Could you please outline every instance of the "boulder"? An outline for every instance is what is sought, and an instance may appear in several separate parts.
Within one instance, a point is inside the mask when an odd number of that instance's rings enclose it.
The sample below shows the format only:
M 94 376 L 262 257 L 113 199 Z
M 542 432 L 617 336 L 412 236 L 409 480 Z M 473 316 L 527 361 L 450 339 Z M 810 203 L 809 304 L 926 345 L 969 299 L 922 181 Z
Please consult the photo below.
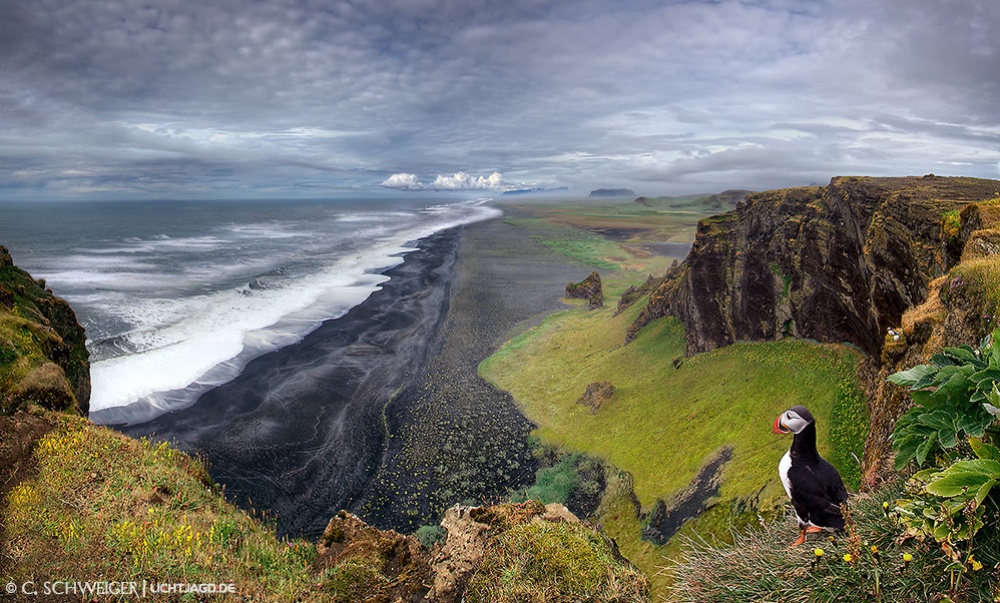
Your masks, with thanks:
M 567 298 L 584 299 L 588 300 L 589 306 L 591 310 L 603 307 L 603 292 L 599 272 L 593 271 L 582 281 L 578 283 L 569 283 L 566 287 L 565 294 Z

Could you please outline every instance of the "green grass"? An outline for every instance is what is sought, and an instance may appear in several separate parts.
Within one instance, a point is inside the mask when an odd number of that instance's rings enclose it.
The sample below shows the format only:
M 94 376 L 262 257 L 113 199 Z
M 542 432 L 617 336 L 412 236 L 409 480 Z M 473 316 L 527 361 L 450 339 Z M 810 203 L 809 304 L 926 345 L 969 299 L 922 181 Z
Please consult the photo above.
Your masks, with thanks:
M 470 603 L 630 603 L 648 600 L 649 582 L 642 573 L 616 559 L 609 544 L 602 535 L 588 527 L 578 524 L 541 521 L 512 526 L 492 539 L 476 572 L 470 582 L 464 600 Z
M 167 445 L 134 440 L 75 416 L 49 412 L 46 416 L 58 426 L 36 445 L 37 475 L 22 482 L 8 494 L 5 515 L 6 540 L 4 554 L 9 556 L 11 577 L 21 581 L 105 579 L 197 583 L 233 582 L 242 600 L 279 601 L 329 600 L 329 594 L 319 590 L 323 576 L 315 576 L 310 567 L 316 553 L 311 542 L 278 539 L 267 525 L 225 502 L 198 462 Z
M 529 229 L 534 233 L 537 240 L 548 248 L 584 265 L 602 270 L 617 270 L 626 260 L 626 255 L 618 245 L 596 234 L 563 225 L 545 221 L 538 218 L 515 218 L 509 217 L 504 220 L 515 227 Z
M 664 319 L 647 326 L 632 344 L 622 346 L 626 330 L 642 303 L 613 319 L 611 309 L 588 312 L 577 308 L 550 316 L 540 325 L 514 339 L 480 365 L 481 376 L 510 392 L 528 418 L 538 426 L 536 434 L 545 442 L 601 458 L 631 475 L 635 493 L 645 511 L 684 488 L 707 460 L 723 446 L 733 445 L 733 459 L 724 469 L 720 500 L 749 496 L 764 487 L 762 499 L 773 501 L 785 496 L 776 476 L 776 464 L 791 441 L 771 433 L 773 418 L 795 404 L 807 405 L 818 419 L 820 452 L 843 471 L 846 481 L 856 487 L 860 472 L 851 454 L 862 455 L 866 424 L 864 399 L 854 377 L 860 354 L 849 347 L 792 340 L 763 343 L 741 343 L 687 359 L 676 370 L 671 361 L 684 355 L 683 327 L 674 319 Z M 652 575 L 663 562 L 654 547 L 638 539 L 639 524 L 620 501 L 614 511 L 600 518 L 628 557 Z M 595 414 L 576 402 L 590 382 L 607 380 L 615 386 L 615 395 Z M 654 578 L 654 585 L 666 583 L 663 577 Z
M 575 455 L 569 455 L 557 464 L 553 466 L 540 469 L 536 472 L 536 483 L 525 491 L 523 497 L 515 497 L 515 502 L 521 502 L 518 498 L 525 500 L 538 500 L 544 503 L 557 503 L 564 504 L 572 491 L 580 485 L 580 479 L 575 470 L 574 466 L 576 459 Z
M 1000 308 L 1000 263 L 994 255 L 965 261 L 953 268 L 949 274 L 953 279 L 957 277 L 966 282 L 974 285 L 974 290 L 966 293 L 967 297 L 978 297 L 985 309 L 994 313 Z

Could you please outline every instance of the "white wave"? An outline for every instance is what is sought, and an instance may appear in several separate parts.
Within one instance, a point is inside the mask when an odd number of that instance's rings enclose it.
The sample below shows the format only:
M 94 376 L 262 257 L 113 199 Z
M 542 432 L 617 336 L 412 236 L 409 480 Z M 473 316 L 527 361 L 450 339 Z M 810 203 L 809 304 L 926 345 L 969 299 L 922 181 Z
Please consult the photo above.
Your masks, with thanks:
M 407 222 L 391 234 L 369 235 L 367 248 L 341 258 L 311 274 L 279 281 L 266 288 L 237 287 L 213 293 L 177 299 L 151 299 L 116 305 L 114 310 L 106 309 L 134 328 L 124 335 L 133 353 L 97 361 L 91 367 L 92 388 L 91 411 L 142 404 L 150 407 L 138 414 L 147 419 L 192 404 L 206 387 L 232 380 L 252 358 L 299 341 L 323 322 L 338 317 L 366 299 L 388 278 L 379 273 L 403 261 L 403 256 L 414 248 L 407 244 L 446 229 L 499 216 L 503 213 L 479 200 L 432 207 L 428 219 Z M 415 214 L 406 213 L 404 217 L 415 218 Z
M 310 233 L 298 231 L 289 230 L 289 225 L 274 222 L 264 223 L 235 224 L 224 227 L 225 231 L 239 237 L 255 239 L 283 239 L 298 238 L 309 236 Z
M 351 213 L 340 216 L 336 219 L 339 222 L 345 222 L 349 223 L 358 222 L 383 222 L 387 218 L 402 218 L 406 219 L 415 217 L 412 212 L 380 212 L 376 213 L 356 212 Z
M 227 244 L 226 240 L 217 236 L 211 235 L 192 237 L 173 238 L 166 235 L 157 235 L 147 239 L 143 239 L 131 237 L 123 239 L 120 244 L 105 247 L 80 249 L 83 253 L 114 255 L 148 253 L 180 253 L 194 251 L 203 251 L 217 249 Z

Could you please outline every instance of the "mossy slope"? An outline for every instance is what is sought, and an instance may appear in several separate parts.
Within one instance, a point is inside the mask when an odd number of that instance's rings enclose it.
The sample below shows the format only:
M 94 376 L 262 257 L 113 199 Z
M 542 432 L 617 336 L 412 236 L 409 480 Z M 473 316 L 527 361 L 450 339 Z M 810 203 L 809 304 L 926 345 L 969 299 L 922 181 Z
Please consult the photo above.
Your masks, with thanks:
M 513 394 L 528 418 L 538 425 L 537 435 L 547 442 L 602 458 L 628 474 L 642 510 L 649 512 L 659 499 L 667 501 L 685 489 L 704 464 L 723 447 L 733 446 L 733 459 L 724 466 L 718 500 L 727 501 L 750 498 L 763 489 L 757 503 L 764 508 L 785 496 L 776 477 L 776 464 L 790 442 L 771 433 L 770 424 L 780 412 L 795 404 L 808 405 L 819 419 L 821 452 L 839 467 L 851 485 L 857 486 L 860 471 L 852 455 L 861 455 L 865 432 L 865 404 L 855 376 L 860 354 L 849 347 L 792 340 L 764 343 L 742 343 L 684 360 L 684 332 L 676 319 L 657 320 L 626 347 L 620 342 L 639 308 L 635 307 L 614 318 L 612 309 L 590 312 L 577 308 L 549 317 L 539 326 L 514 339 L 479 366 L 482 376 Z M 640 539 L 640 524 L 623 491 L 616 502 L 609 499 L 600 521 L 621 546 L 624 554 L 653 576 L 664 562 L 656 548 Z M 577 402 L 589 383 L 606 380 L 614 385 L 614 395 L 595 413 Z M 714 517 L 724 531 L 728 523 L 727 518 Z
M 47 289 L 43 280 L 36 281 L 26 272 L 15 266 L 7 249 L 0 246 L 0 413 L 10 413 L 33 401 L 51 409 L 75 408 L 86 415 L 90 396 L 89 355 L 85 346 L 86 336 L 70 306 Z

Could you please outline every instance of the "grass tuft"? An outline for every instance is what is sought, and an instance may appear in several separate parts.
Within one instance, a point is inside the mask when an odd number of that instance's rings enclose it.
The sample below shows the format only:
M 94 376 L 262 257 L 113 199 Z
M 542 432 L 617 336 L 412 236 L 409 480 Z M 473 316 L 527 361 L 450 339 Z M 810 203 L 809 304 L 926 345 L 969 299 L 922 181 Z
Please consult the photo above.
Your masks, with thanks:
M 648 599 L 649 594 L 649 580 L 636 568 L 616 558 L 611 545 L 604 537 L 592 529 L 579 524 L 557 523 L 541 521 L 512 526 L 494 538 L 485 552 L 482 563 L 469 583 L 465 599 L 469 603 L 629 603 Z
M 670 600 L 682 603 L 772 601 L 786 603 L 806 603 L 847 601 L 909 603 L 933 601 L 992 601 L 997 594 L 995 578 L 990 570 L 1000 559 L 1000 534 L 989 534 L 977 545 L 975 557 L 985 567 L 974 571 L 972 564 L 956 568 L 935 542 L 899 537 L 903 530 L 894 513 L 888 511 L 903 492 L 902 482 L 896 482 L 875 493 L 851 497 L 849 503 L 850 513 L 846 533 L 830 539 L 825 535 L 813 535 L 804 547 L 788 546 L 799 532 L 792 516 L 753 530 L 735 533 L 731 544 L 715 542 L 705 538 L 689 537 L 684 539 L 681 561 L 662 570 L 671 576 Z

